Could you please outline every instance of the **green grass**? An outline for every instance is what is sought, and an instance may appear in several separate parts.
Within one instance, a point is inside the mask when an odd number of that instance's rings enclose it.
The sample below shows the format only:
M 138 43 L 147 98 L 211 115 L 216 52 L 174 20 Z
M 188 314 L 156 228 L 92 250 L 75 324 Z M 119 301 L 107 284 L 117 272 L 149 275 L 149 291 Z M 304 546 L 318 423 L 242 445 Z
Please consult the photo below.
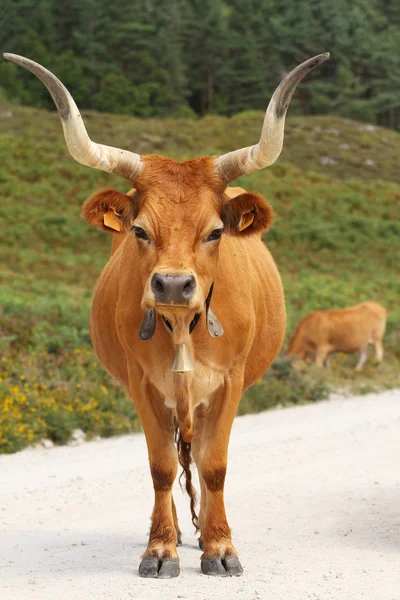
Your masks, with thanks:
M 96 189 L 109 185 L 125 191 L 129 187 L 120 179 L 80 166 L 71 159 L 65 147 L 58 116 L 54 113 L 0 104 L 0 221 L 3 227 L 0 242 L 0 380 L 0 452 L 11 452 L 45 437 L 64 443 L 78 426 L 90 435 L 110 435 L 139 427 L 132 405 L 99 365 L 90 347 L 88 316 L 93 285 L 109 255 L 111 236 L 88 228 L 80 218 L 81 203 Z M 265 238 L 283 276 L 288 312 L 288 336 L 305 313 L 318 308 L 341 307 L 367 299 L 381 301 L 388 309 L 387 355 L 381 367 L 370 361 L 362 374 L 354 374 L 355 356 L 337 358 L 331 370 L 294 369 L 281 357 L 263 379 L 244 395 L 240 413 L 320 399 L 335 387 L 362 392 L 400 385 L 400 298 L 399 203 L 400 195 L 399 134 L 334 117 L 289 117 L 283 157 L 271 168 L 243 178 L 241 185 L 262 192 L 278 214 L 275 225 Z M 90 113 L 84 116 L 91 135 L 95 140 L 145 153 L 153 151 L 181 159 L 198 155 L 218 153 L 255 142 L 260 134 L 261 113 L 247 113 L 232 118 L 210 117 L 197 121 L 147 120 Z M 330 158 L 334 164 L 322 164 L 324 157 Z

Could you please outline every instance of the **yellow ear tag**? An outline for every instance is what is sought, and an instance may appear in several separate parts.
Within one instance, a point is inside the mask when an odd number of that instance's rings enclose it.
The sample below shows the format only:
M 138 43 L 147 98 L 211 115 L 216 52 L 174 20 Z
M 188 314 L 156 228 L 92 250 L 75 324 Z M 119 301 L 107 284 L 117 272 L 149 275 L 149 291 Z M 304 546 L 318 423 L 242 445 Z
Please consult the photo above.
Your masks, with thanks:
M 113 210 L 109 208 L 108 212 L 103 215 L 103 222 L 106 227 L 110 228 L 119 232 L 121 231 L 121 224 L 116 217 L 116 216 Z
M 245 213 L 242 218 L 242 222 L 239 228 L 239 231 L 241 231 L 247 228 L 253 223 L 254 219 L 254 214 L 252 213 Z

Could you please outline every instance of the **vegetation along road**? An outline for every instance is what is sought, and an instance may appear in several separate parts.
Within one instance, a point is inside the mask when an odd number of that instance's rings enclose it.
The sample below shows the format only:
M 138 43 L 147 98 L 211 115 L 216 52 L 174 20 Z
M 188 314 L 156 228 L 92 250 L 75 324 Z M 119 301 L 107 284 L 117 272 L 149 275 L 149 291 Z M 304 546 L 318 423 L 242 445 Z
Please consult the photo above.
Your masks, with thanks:
M 239 598 L 254 600 L 271 598 L 341 600 L 352 598 L 398 600 L 400 585 L 398 554 L 400 527 L 398 508 L 400 485 L 398 475 L 400 408 L 400 391 L 392 391 L 241 417 L 236 420 L 232 435 L 227 483 L 227 511 L 244 568 L 244 577 L 216 579 L 200 574 L 200 553 L 190 520 L 188 500 L 177 487 L 175 494 L 183 535 L 183 545 L 179 550 L 182 574 L 176 579 L 165 581 L 140 579 L 137 569 L 148 531 L 152 494 L 144 436 L 137 434 L 90 443 L 77 447 L 66 446 L 52 449 L 29 449 L 0 459 L 2 482 L 0 493 L 1 536 L 0 595 L 3 600 L 104 599 L 171 599 L 184 598 L 193 600 Z

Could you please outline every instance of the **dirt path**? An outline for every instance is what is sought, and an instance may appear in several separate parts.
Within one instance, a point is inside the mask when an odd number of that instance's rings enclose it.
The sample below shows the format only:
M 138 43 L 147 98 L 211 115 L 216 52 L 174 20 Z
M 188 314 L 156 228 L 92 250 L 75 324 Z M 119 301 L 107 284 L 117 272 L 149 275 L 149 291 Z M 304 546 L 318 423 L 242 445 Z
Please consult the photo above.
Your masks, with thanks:
M 203 576 L 199 569 L 200 555 L 190 522 L 187 498 L 177 489 L 175 493 L 185 544 L 180 550 L 181 576 L 173 580 L 143 580 L 136 575 L 140 554 L 144 551 L 152 503 L 152 494 L 144 437 L 136 435 L 89 443 L 79 447 L 28 450 L 11 456 L 0 457 L 0 600 L 86 600 L 171 599 L 322 600 L 400 600 L 400 391 L 384 393 L 237 418 L 232 435 L 226 493 L 228 515 L 245 572 L 242 578 L 218 579 Z

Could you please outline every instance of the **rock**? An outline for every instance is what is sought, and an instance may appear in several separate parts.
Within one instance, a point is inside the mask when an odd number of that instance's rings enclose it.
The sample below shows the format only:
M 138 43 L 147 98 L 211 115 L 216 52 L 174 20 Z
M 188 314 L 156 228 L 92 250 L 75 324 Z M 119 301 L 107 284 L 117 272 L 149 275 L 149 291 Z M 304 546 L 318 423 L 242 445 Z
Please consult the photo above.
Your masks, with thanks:
M 334 135 L 339 136 L 340 134 L 340 130 L 336 128 L 331 128 L 327 130 L 326 131 L 325 133 Z
M 52 440 L 48 439 L 42 439 L 40 443 L 42 447 L 47 449 L 52 448 L 54 447 L 54 443 Z
M 337 162 L 336 160 L 329 157 L 323 156 L 321 157 L 320 158 L 320 163 L 324 165 L 330 165 L 337 164 Z
M 86 440 L 86 434 L 80 429 L 75 429 L 72 434 L 70 440 L 68 444 L 70 446 L 78 446 L 83 444 Z
M 160 136 L 152 134 L 146 133 L 141 133 L 139 137 L 139 141 L 148 143 L 154 147 L 162 147 L 164 143 L 164 139 Z
M 369 124 L 365 124 L 367 125 L 362 125 L 358 128 L 362 131 L 369 131 L 371 132 L 376 130 L 377 128 L 376 126 Z

